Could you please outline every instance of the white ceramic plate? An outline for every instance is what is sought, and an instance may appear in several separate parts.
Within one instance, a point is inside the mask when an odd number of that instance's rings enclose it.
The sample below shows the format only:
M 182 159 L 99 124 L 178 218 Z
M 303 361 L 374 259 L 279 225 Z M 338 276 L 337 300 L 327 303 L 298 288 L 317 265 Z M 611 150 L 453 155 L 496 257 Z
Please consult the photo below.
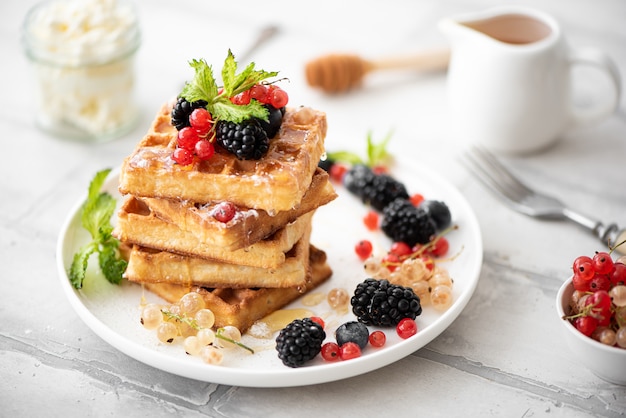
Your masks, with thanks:
M 72 306 L 87 325 L 99 336 L 120 351 L 148 365 L 178 375 L 202 381 L 239 386 L 262 387 L 286 387 L 322 383 L 355 376 L 383 367 L 416 351 L 441 334 L 460 314 L 470 299 L 477 284 L 482 263 L 482 244 L 480 230 L 474 214 L 463 196 L 450 184 L 435 173 L 412 165 L 399 163 L 393 170 L 393 175 L 405 183 L 410 193 L 422 193 L 427 199 L 444 200 L 452 212 L 453 222 L 460 227 L 447 236 L 450 242 L 450 254 L 457 257 L 440 265 L 448 269 L 454 281 L 453 293 L 454 303 L 446 312 L 440 313 L 427 306 L 416 320 L 420 331 L 414 336 L 405 340 L 400 339 L 393 329 L 386 329 L 387 343 L 382 349 L 366 347 L 361 357 L 347 361 L 328 363 L 323 361 L 320 356 L 300 368 L 288 368 L 278 359 L 273 340 L 258 340 L 244 334 L 243 342 L 255 349 L 255 355 L 240 349 L 228 350 L 221 365 L 207 365 L 199 358 L 185 354 L 181 343 L 169 345 L 158 342 L 155 332 L 144 329 L 139 323 L 140 307 L 143 300 L 160 302 L 158 298 L 134 284 L 111 285 L 92 267 L 81 291 L 75 290 L 71 285 L 66 273 L 74 253 L 90 239 L 80 224 L 80 207 L 84 198 L 79 201 L 71 211 L 60 233 L 57 251 L 57 263 L 61 284 Z M 383 254 L 390 248 L 390 241 L 380 232 L 370 232 L 365 227 L 361 219 L 367 210 L 363 204 L 341 187 L 337 187 L 339 197 L 328 205 L 319 209 L 314 218 L 312 243 L 327 252 L 329 261 L 334 273 L 330 280 L 316 290 L 325 294 L 332 288 L 344 288 L 351 294 L 358 283 L 364 280 L 363 266 L 354 252 L 354 246 L 361 238 L 373 241 L 375 253 Z M 305 308 L 326 319 L 327 340 L 334 340 L 334 329 L 344 322 L 355 319 L 352 313 L 340 316 L 328 306 L 325 299 L 317 306 Z M 120 201 L 117 189 L 117 171 L 109 175 L 104 188 Z M 304 307 L 299 300 L 286 308 Z

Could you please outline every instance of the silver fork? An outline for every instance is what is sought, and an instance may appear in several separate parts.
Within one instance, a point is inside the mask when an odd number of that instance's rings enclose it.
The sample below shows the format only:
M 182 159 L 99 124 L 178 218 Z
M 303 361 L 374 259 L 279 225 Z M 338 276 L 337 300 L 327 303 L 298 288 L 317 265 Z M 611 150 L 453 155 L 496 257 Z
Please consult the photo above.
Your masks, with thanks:
M 557 198 L 543 194 L 528 187 L 501 164 L 499 160 L 487 150 L 481 147 L 472 147 L 465 153 L 463 161 L 467 168 L 483 183 L 511 208 L 521 213 L 534 218 L 550 220 L 568 220 L 588 230 L 604 243 L 613 246 L 623 242 L 626 237 L 626 229 L 621 229 L 614 223 L 606 225 L 600 221 L 572 210 Z M 626 244 L 618 246 L 616 250 L 626 255 Z

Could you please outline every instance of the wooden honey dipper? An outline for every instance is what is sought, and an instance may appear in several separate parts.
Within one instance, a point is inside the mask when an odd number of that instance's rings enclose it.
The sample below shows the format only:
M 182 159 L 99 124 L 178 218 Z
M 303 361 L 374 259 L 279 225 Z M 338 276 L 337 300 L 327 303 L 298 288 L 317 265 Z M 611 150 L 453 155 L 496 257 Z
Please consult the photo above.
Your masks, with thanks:
M 425 51 L 415 55 L 400 57 L 393 57 L 375 60 L 367 60 L 357 55 L 345 54 L 331 54 L 322 56 L 307 63 L 305 69 L 307 82 L 312 87 L 319 88 L 327 93 L 334 94 L 343 93 L 360 85 L 367 74 L 374 71 L 385 70 L 439 71 L 447 68 L 450 54 L 448 49 Z

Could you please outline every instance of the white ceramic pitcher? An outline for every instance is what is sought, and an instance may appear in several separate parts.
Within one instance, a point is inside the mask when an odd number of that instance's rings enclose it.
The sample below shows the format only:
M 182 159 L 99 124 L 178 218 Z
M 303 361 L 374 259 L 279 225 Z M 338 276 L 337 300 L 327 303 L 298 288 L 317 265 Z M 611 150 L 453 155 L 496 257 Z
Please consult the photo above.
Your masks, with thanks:
M 448 73 L 448 94 L 451 122 L 456 135 L 464 141 L 483 144 L 495 151 L 510 153 L 527 153 L 545 148 L 553 143 L 564 133 L 574 127 L 600 121 L 614 112 L 619 103 L 621 83 L 617 68 L 607 55 L 595 49 L 572 50 L 568 47 L 558 23 L 550 16 L 540 11 L 518 7 L 507 6 L 476 13 L 448 18 L 439 22 L 440 30 L 450 39 L 451 55 Z M 606 73 L 614 88 L 614 94 L 600 100 L 589 108 L 579 109 L 572 103 L 571 68 L 576 65 L 590 65 Z

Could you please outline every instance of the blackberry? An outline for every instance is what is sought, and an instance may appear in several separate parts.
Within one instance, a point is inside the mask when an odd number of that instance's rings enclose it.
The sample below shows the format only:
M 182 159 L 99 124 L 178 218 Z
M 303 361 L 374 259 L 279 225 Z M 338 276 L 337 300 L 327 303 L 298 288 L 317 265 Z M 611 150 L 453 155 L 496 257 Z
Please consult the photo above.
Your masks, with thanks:
M 442 230 L 450 226 L 451 222 L 451 213 L 448 207 L 444 202 L 435 200 L 424 200 L 420 205 L 426 212 L 431 218 L 434 222 L 437 230 Z
M 380 174 L 373 177 L 371 183 L 365 185 L 361 196 L 363 203 L 368 204 L 378 211 L 382 211 L 386 206 L 397 198 L 408 199 L 409 196 L 404 185 L 389 175 L 385 174 Z
M 278 352 L 278 356 L 286 366 L 293 367 L 299 367 L 316 356 L 321 350 L 322 344 L 326 336 L 325 332 L 321 325 L 308 318 L 294 320 L 283 329 L 282 329 L 276 339 L 276 349 Z
M 408 199 L 396 199 L 384 208 L 383 213 L 383 219 L 381 223 L 381 228 L 386 235 L 394 242 L 403 242 L 412 247 L 417 243 L 424 244 L 429 242 L 431 238 L 436 232 L 436 226 L 433 220 L 423 208 L 414 206 Z
M 411 288 L 398 285 L 392 284 L 387 280 L 380 280 L 369 278 L 357 285 L 351 300 L 352 308 L 353 313 L 357 316 L 358 321 L 366 325 L 381 326 L 395 326 L 404 318 L 409 318 L 414 319 L 421 314 L 422 310 L 420 299 Z
M 268 111 L 268 120 L 267 122 L 261 119 L 258 119 L 259 123 L 266 133 L 268 138 L 271 139 L 275 137 L 279 130 L 281 125 L 284 112 L 284 108 L 278 109 L 269 104 L 265 104 L 264 106 Z
M 177 130 L 181 130 L 185 127 L 190 126 L 189 119 L 190 114 L 196 109 L 202 107 L 206 107 L 208 103 L 206 101 L 202 100 L 192 102 L 188 102 L 185 98 L 179 97 L 171 112 L 171 123 Z
M 338 327 L 335 333 L 336 340 L 338 345 L 341 346 L 347 342 L 355 342 L 362 350 L 368 345 L 369 331 L 366 325 L 357 321 L 351 321 L 345 323 Z
M 216 125 L 216 142 L 229 152 L 235 155 L 240 159 L 251 160 L 257 160 L 263 157 L 267 152 L 269 148 L 269 140 L 267 135 L 259 123 L 258 119 L 252 118 L 237 124 L 229 121 L 218 121 Z
M 355 164 L 344 174 L 343 183 L 347 190 L 359 198 L 363 199 L 363 190 L 371 184 L 376 175 L 370 168 L 363 164 Z

